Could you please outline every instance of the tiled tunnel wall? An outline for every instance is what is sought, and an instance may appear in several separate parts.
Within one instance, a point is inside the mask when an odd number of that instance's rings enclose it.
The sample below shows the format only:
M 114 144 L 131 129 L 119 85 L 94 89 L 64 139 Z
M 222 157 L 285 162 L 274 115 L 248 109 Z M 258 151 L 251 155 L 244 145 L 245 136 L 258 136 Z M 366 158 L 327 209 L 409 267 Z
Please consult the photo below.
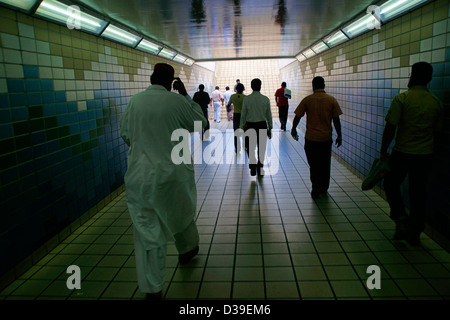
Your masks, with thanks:
M 448 0 L 439 0 L 426 5 L 363 35 L 340 45 L 301 63 L 297 61 L 292 63 L 281 70 L 281 81 L 286 81 L 291 89 L 293 96 L 290 106 L 289 116 L 293 119 L 293 112 L 301 99 L 312 93 L 312 79 L 316 76 L 323 76 L 326 84 L 326 92 L 334 96 L 340 104 L 343 111 L 341 118 L 343 138 L 343 145 L 339 148 L 332 148 L 336 155 L 362 176 L 367 175 L 374 160 L 379 154 L 386 115 L 392 99 L 397 94 L 406 90 L 412 64 L 419 61 L 426 61 L 432 64 L 434 70 L 433 79 L 429 86 L 430 91 L 443 101 L 446 112 L 446 124 L 442 144 L 438 145 L 432 168 L 432 172 L 429 184 L 429 206 L 427 214 L 432 236 L 448 243 L 450 239 L 450 208 L 449 204 L 450 156 L 450 92 L 450 6 Z M 305 117 L 299 125 L 305 130 Z M 406 192 L 407 181 L 402 189 Z M 408 194 L 404 192 L 406 200 Z
M 120 137 L 119 126 L 120 116 L 132 95 L 144 89 L 149 85 L 152 68 L 155 63 L 168 61 L 89 34 L 67 28 L 8 9 L 0 8 L 0 151 L 0 253 L 1 259 L 0 276 L 21 272 L 14 267 L 21 263 L 28 265 L 41 257 L 35 250 L 41 249 L 65 229 L 77 227 L 77 223 L 83 215 L 106 201 L 114 191 L 123 186 L 123 178 L 126 168 L 126 147 Z M 184 81 L 191 96 L 201 82 L 210 87 L 213 83 L 214 72 L 195 65 L 191 67 L 172 62 L 177 75 Z

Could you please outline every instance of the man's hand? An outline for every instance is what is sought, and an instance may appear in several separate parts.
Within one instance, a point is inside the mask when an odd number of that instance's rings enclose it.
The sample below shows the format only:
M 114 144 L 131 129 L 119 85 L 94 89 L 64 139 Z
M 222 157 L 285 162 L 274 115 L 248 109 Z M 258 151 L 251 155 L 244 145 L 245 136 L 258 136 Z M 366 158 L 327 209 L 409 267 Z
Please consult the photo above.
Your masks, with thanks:
M 269 139 L 272 139 L 272 133 L 271 129 L 268 129 L 268 131 L 267 135 Z
M 173 83 L 173 89 L 179 92 L 181 95 L 186 96 L 187 94 L 187 92 L 183 83 L 179 77 L 174 77 L 175 81 Z
M 342 145 L 342 137 L 340 136 L 338 136 L 335 142 L 336 146 L 339 147 Z

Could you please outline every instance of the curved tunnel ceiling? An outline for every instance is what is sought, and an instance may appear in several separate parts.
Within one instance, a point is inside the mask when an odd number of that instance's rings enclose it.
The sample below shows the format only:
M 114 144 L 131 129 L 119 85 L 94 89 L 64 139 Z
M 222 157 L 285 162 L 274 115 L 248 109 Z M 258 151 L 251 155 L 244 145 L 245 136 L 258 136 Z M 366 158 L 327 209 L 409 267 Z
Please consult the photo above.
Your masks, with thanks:
M 379 2 L 371 0 L 146 0 L 76 0 L 79 4 L 133 29 L 180 52 L 198 61 L 209 61 L 230 59 L 294 57 L 301 51 L 360 13 L 364 12 L 369 5 Z

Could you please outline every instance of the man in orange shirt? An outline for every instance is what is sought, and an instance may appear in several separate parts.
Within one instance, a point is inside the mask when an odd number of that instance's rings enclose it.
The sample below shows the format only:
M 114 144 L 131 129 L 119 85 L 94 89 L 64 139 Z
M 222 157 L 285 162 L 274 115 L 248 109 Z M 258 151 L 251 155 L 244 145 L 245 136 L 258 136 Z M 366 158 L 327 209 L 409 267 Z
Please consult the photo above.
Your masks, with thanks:
M 325 80 L 321 77 L 315 77 L 312 82 L 314 93 L 304 98 L 296 109 L 291 134 L 296 139 L 298 139 L 296 128 L 301 118 L 306 112 L 307 118 L 306 126 L 305 143 L 304 147 L 310 169 L 310 177 L 312 184 L 311 198 L 315 199 L 319 198 L 321 194 L 326 194 L 329 187 L 330 176 L 332 137 L 332 121 L 337 133 L 336 146 L 339 147 L 342 143 L 341 125 L 339 118 L 342 112 L 338 103 L 335 98 L 325 93 Z

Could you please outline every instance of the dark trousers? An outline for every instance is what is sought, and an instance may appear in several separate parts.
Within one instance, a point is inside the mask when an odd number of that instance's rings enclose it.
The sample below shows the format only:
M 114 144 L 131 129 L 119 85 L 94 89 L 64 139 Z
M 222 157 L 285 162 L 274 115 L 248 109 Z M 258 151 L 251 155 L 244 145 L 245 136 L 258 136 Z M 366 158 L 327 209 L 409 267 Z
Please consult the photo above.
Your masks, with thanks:
M 431 155 L 419 155 L 405 154 L 394 150 L 390 158 L 391 171 L 384 179 L 384 186 L 387 199 L 390 206 L 390 218 L 395 221 L 405 221 L 410 230 L 414 234 L 419 234 L 425 229 L 426 211 L 426 200 L 427 182 L 430 170 L 431 160 Z M 410 217 L 406 214 L 404 201 L 400 191 L 400 187 L 408 174 L 409 184 Z
M 281 129 L 284 130 L 286 130 L 287 119 L 289 106 L 279 106 L 279 117 L 281 125 Z
M 245 148 L 248 155 L 249 161 L 249 168 L 254 170 L 257 168 L 262 168 L 263 166 L 266 149 L 267 135 L 261 136 L 260 130 L 268 129 L 267 123 L 265 120 L 260 122 L 247 122 L 247 129 L 244 135 L 245 139 Z M 253 140 L 251 142 L 249 137 L 252 137 L 251 129 L 255 129 L 252 131 L 256 132 L 256 145 Z M 257 151 L 257 157 L 255 157 L 255 148 Z
M 234 113 L 233 116 L 233 129 L 236 133 L 237 128 L 238 130 L 240 126 L 240 123 L 241 113 Z M 240 141 L 240 137 L 234 136 L 234 142 L 235 152 L 236 152 L 241 149 Z
M 326 193 L 329 187 L 330 179 L 331 153 L 332 141 L 318 142 L 305 139 L 305 143 L 304 147 L 308 163 L 310 167 L 310 178 L 312 185 L 312 192 L 318 194 L 322 193 Z
M 207 124 L 204 129 L 204 132 L 210 129 L 209 119 L 208 110 L 207 108 L 202 108 L 203 113 L 207 121 Z

